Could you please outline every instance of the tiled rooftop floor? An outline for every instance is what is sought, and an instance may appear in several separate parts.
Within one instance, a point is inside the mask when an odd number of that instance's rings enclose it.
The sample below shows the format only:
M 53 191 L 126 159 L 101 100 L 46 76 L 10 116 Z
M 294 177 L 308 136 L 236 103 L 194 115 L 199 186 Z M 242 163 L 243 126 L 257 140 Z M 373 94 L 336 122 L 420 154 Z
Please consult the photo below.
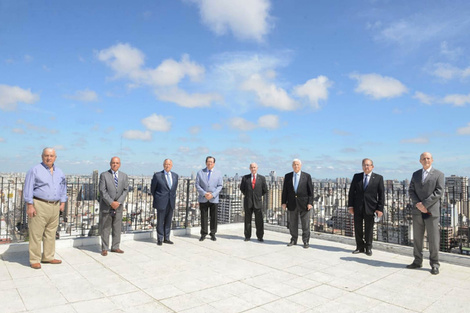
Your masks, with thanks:
M 87 312 L 280 312 L 284 313 L 301 312 L 450 312 L 469 312 L 470 267 L 441 263 L 441 275 L 432 276 L 427 265 L 419 270 L 408 270 L 403 267 L 412 261 L 412 257 L 376 250 L 372 257 L 351 254 L 353 247 L 346 244 L 316 239 L 312 239 L 310 249 L 304 249 L 300 246 L 286 247 L 290 235 L 266 230 L 265 243 L 243 241 L 242 224 L 235 227 L 220 227 L 217 242 L 209 240 L 200 243 L 197 235 L 185 236 L 173 236 L 174 245 L 157 246 L 152 239 L 122 241 L 121 248 L 126 252 L 122 255 L 111 253 L 103 257 L 97 244 L 75 248 L 58 245 L 56 256 L 64 261 L 61 265 L 44 264 L 42 270 L 34 270 L 29 267 L 27 251 L 13 252 L 19 249 L 8 249 L 3 255 L 0 264 L 0 312 Z

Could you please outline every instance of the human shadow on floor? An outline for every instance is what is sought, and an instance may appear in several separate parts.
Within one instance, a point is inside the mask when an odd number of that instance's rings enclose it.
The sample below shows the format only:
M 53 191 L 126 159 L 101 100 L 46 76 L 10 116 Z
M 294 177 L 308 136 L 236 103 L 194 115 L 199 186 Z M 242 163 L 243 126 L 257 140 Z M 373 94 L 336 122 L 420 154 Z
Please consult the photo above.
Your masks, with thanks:
M 24 251 L 16 251 L 10 247 L 4 252 L 4 253 L 0 255 L 0 260 L 3 260 L 4 262 L 17 263 L 21 265 L 28 267 L 30 266 L 29 257 L 29 252 L 28 250 Z
M 260 244 L 261 245 L 265 244 L 266 245 L 287 245 L 287 242 L 280 241 L 267 239 L 265 237 L 263 242 L 258 241 L 256 237 L 255 238 L 251 238 L 249 242 L 246 242 L 247 244 L 251 242 L 252 243 Z M 231 240 L 244 241 L 245 237 L 240 235 L 232 235 L 220 234 L 216 234 L 216 238 L 221 238 Z M 210 240 L 210 236 L 208 235 L 207 235 L 205 240 Z M 197 236 L 198 240 L 201 236 Z M 196 236 L 191 236 L 194 237 Z
M 372 266 L 379 267 L 397 268 L 401 268 L 405 269 L 406 268 L 406 264 L 383 261 L 371 259 L 364 254 L 364 256 L 368 258 L 354 257 L 342 257 L 340 258 L 341 260 L 355 262 L 365 264 Z M 418 269 L 421 270 L 427 270 L 425 269 Z
M 354 251 L 351 249 L 347 249 L 339 247 L 331 246 L 319 245 L 314 243 L 312 244 L 311 242 L 310 247 L 314 249 L 318 249 L 327 251 L 332 252 L 349 252 Z

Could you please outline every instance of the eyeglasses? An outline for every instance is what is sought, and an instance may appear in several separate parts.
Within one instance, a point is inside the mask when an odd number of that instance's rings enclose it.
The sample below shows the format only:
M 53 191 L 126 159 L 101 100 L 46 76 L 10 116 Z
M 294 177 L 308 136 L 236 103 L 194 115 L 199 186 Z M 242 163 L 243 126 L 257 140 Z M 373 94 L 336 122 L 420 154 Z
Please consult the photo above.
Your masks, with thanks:
M 370 164 L 363 164 L 364 167 L 371 167 L 374 165 Z

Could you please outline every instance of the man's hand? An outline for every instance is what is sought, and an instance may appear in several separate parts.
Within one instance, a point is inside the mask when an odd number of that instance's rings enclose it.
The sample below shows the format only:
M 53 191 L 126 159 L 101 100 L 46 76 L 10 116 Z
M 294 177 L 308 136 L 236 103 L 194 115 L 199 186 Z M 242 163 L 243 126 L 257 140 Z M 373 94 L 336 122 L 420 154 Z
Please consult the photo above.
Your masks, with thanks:
M 286 210 L 287 208 L 286 204 L 283 204 L 281 205 L 282 209 Z
M 348 210 L 351 215 L 355 214 L 354 213 L 354 208 L 353 207 L 349 207 Z
M 27 216 L 31 218 L 37 215 L 37 213 L 35 209 L 33 204 L 29 204 L 28 202 L 27 207 Z
M 113 201 L 111 204 L 111 208 L 116 210 L 120 205 L 120 203 L 116 201 Z
M 427 213 L 428 211 L 424 205 L 423 206 L 422 202 L 420 202 L 416 204 L 416 208 L 422 212 L 423 213 Z
M 208 200 L 212 199 L 213 197 L 212 193 L 208 192 L 206 193 L 205 194 L 205 198 Z
M 60 205 L 60 211 L 63 212 L 65 208 L 65 202 L 61 202 Z
M 378 210 L 375 211 L 375 212 L 379 218 L 382 217 L 383 214 L 384 213 Z
M 314 207 L 310 204 L 308 204 L 307 207 L 308 210 L 310 210 Z

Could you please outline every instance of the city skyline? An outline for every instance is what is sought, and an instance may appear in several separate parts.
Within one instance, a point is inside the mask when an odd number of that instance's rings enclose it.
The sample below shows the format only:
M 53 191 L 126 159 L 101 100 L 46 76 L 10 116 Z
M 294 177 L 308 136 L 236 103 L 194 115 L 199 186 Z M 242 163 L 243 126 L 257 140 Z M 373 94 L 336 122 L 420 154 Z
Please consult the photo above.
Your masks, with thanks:
M 376 172 L 388 179 L 410 179 L 412 172 L 419 168 L 419 154 L 427 150 L 434 155 L 434 166 L 448 175 L 469 176 L 470 96 L 469 19 L 470 3 L 437 1 L 339 1 L 334 3 L 302 0 L 293 3 L 279 0 L 249 0 L 229 1 L 191 0 L 131 3 L 116 1 L 0 1 L 0 46 L 0 147 L 4 153 L 0 157 L 0 173 L 25 172 L 39 161 L 42 148 L 51 146 L 57 150 L 57 164 L 67 174 L 88 174 L 107 170 L 112 155 L 121 157 L 123 171 L 131 175 L 149 175 L 162 169 L 163 160 L 170 157 L 174 163 L 173 171 L 187 177 L 205 166 L 205 156 L 212 155 L 217 159 L 216 168 L 229 176 L 249 174 L 249 163 L 257 161 L 260 173 L 267 175 L 274 169 L 279 177 L 290 171 L 292 158 L 302 159 L 303 169 L 317 179 L 343 177 L 348 178 L 360 171 L 362 158 L 372 158 Z

